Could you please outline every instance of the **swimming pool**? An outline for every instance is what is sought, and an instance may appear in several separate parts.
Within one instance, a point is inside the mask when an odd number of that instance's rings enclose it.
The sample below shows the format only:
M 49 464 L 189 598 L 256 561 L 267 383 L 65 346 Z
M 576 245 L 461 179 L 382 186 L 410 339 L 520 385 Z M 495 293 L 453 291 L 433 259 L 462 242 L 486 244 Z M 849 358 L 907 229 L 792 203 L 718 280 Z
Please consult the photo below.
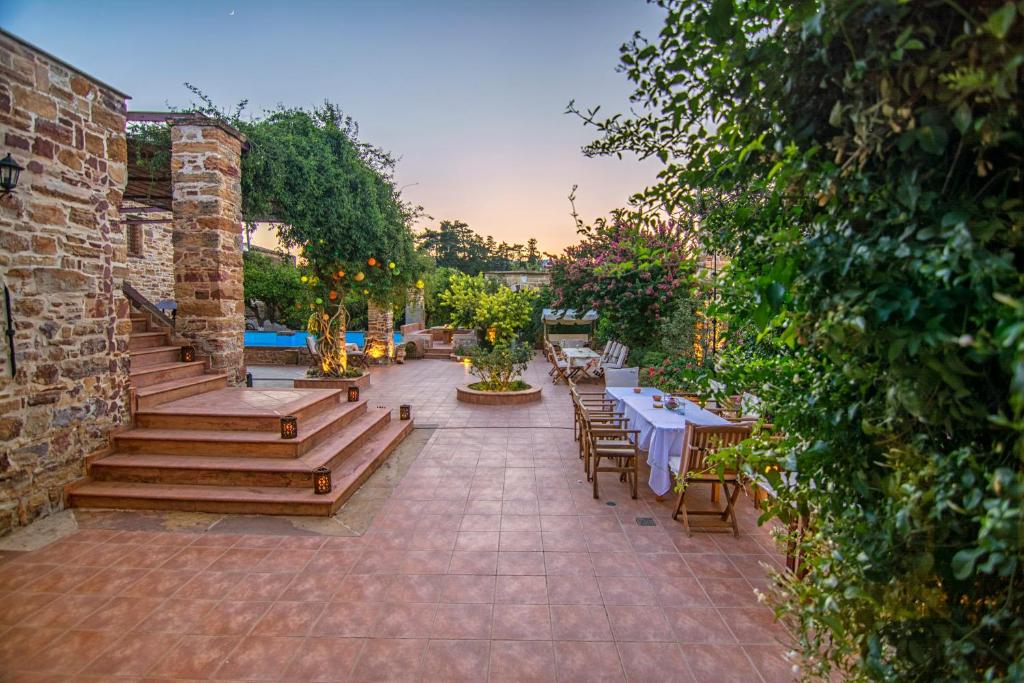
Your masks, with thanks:
M 263 331 L 244 331 L 244 346 L 249 347 L 305 347 L 308 332 L 283 333 Z M 346 342 L 357 344 L 363 348 L 365 341 L 365 331 L 346 331 Z M 394 337 L 395 343 L 399 343 L 403 340 L 401 333 L 395 332 Z

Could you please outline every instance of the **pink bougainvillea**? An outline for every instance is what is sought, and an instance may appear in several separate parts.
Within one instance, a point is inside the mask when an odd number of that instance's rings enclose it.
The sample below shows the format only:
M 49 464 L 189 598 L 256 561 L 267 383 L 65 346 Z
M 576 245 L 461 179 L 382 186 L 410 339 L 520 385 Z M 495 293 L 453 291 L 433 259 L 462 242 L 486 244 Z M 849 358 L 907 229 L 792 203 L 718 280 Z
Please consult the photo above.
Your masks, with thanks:
M 583 229 L 581 242 L 566 249 L 563 254 L 553 259 L 551 271 L 552 277 L 553 305 L 560 308 L 591 309 L 597 310 L 603 320 L 602 324 L 609 335 L 633 347 L 646 347 L 654 336 L 663 305 L 672 299 L 679 290 L 690 285 L 695 268 L 694 259 L 695 241 L 692 234 L 682 226 L 669 222 L 651 226 L 638 227 L 617 221 Z

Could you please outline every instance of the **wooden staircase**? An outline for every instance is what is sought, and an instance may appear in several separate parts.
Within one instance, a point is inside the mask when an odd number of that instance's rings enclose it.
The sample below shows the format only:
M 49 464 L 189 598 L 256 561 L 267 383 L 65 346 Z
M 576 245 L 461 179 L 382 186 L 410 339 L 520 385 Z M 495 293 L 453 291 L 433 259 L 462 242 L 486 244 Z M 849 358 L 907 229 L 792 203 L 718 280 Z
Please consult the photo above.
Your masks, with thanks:
M 154 330 L 147 314 L 133 314 L 129 345 L 134 396 L 134 428 L 112 436 L 113 453 L 89 464 L 89 477 L 68 487 L 69 505 L 79 507 L 302 515 L 330 515 L 349 498 L 412 429 L 412 421 L 392 422 L 389 409 L 369 409 L 366 401 L 344 402 L 341 390 L 229 388 L 225 373 L 208 373 L 204 361 L 180 362 L 180 346 L 172 345 L 169 330 Z M 333 488 L 330 494 L 318 495 L 312 491 L 312 471 L 321 465 L 332 469 Z M 280 438 L 280 417 L 291 414 L 298 419 L 299 433 L 296 439 Z

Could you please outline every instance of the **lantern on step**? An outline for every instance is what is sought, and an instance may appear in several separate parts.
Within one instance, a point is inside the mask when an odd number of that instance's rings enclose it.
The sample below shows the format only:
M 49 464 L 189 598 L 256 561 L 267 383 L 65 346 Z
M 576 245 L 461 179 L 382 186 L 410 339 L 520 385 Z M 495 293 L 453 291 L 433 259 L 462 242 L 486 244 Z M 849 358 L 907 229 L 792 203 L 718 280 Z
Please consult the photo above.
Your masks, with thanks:
M 360 393 L 358 386 L 353 385 L 348 387 L 347 392 L 347 396 L 348 402 L 355 402 L 359 401 L 359 397 Z
M 188 345 L 181 347 L 180 358 L 182 362 L 190 363 L 196 361 L 196 350 L 194 346 Z
M 331 470 L 324 466 L 320 466 L 313 471 L 313 481 L 314 493 L 322 495 L 330 493 L 332 489 L 331 474 Z
M 404 404 L 400 406 L 399 416 L 400 414 L 400 420 L 411 420 L 411 406 L 407 404 Z
M 280 418 L 280 430 L 282 439 L 293 439 L 297 438 L 298 431 L 297 418 L 293 416 L 285 416 Z

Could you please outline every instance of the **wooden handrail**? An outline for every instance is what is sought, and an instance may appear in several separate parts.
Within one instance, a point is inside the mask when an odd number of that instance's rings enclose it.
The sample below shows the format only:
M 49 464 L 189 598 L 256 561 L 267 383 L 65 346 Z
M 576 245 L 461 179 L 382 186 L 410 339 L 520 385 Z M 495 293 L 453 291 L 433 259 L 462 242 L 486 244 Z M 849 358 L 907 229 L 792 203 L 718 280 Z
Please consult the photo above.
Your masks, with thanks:
M 161 322 L 173 329 L 176 322 L 165 314 L 136 289 L 127 281 L 123 281 L 122 286 L 122 290 L 125 295 L 133 304 L 147 312 Z

